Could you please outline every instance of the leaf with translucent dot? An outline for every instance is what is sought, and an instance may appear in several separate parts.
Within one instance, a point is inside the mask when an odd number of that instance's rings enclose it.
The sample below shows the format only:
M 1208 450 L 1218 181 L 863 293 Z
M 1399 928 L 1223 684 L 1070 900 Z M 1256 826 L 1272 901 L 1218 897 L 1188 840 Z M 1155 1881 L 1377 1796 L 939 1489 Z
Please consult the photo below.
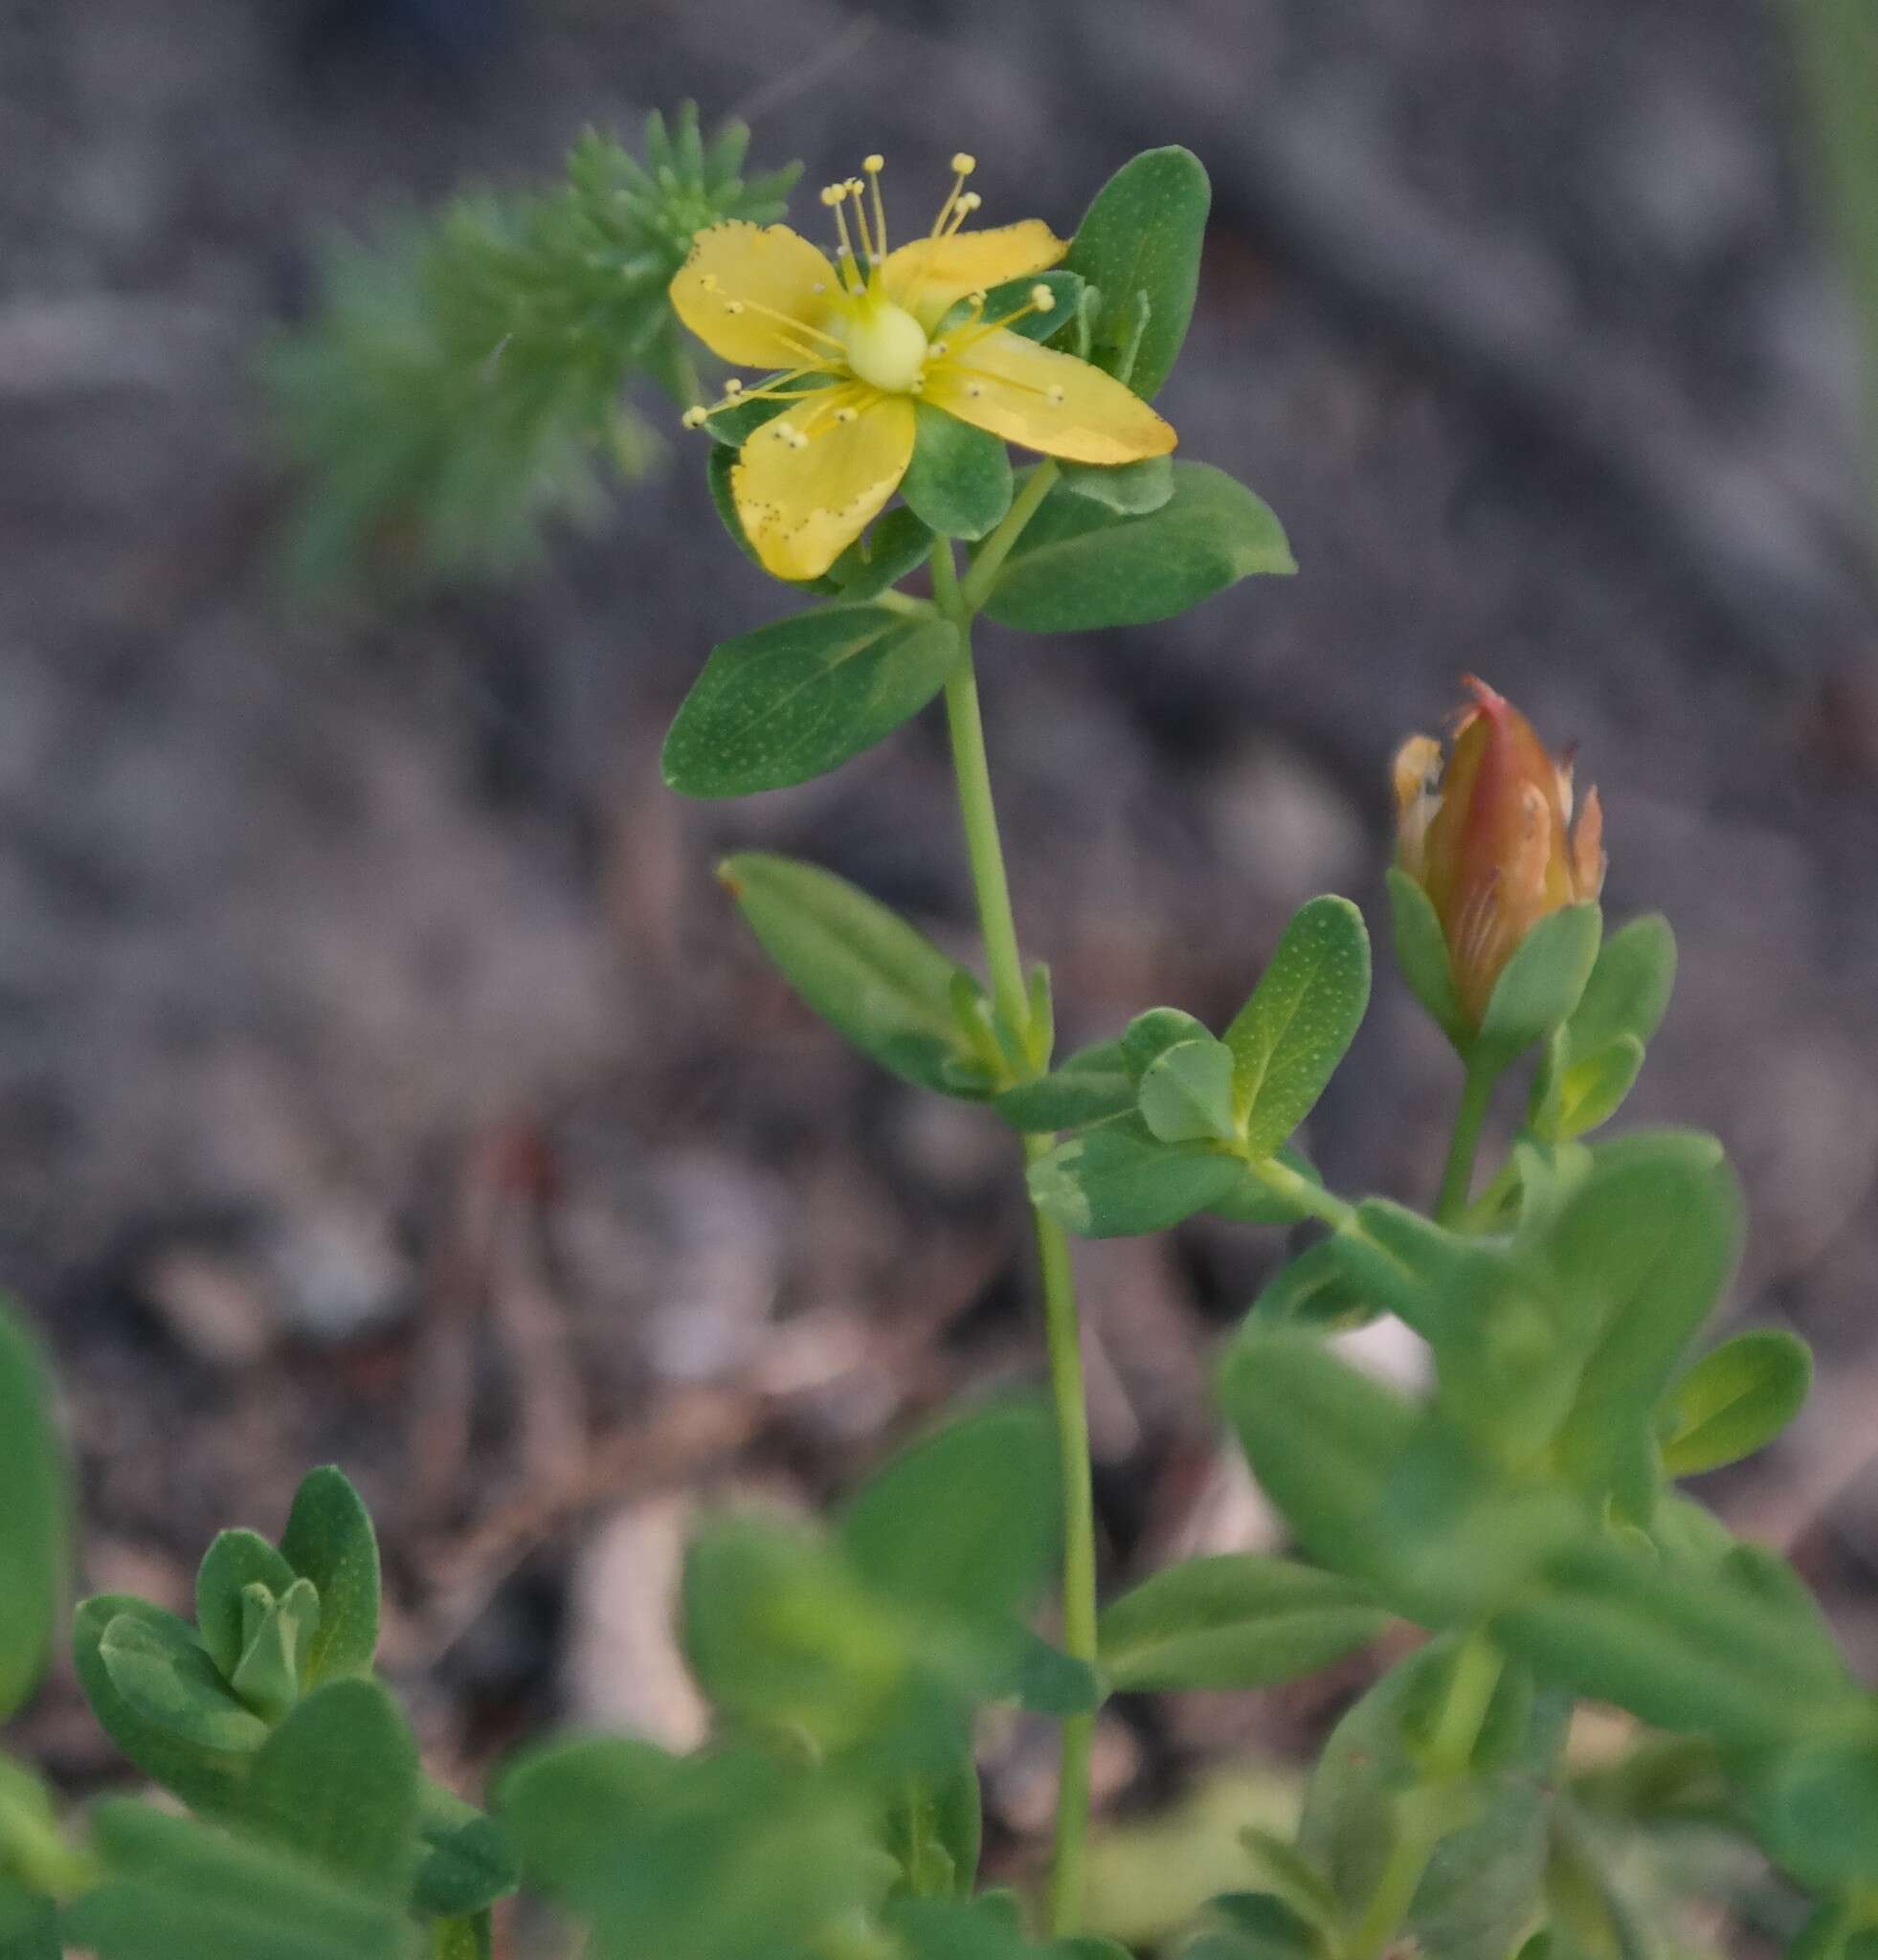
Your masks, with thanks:
M 914 611 L 877 603 L 831 606 L 787 618 L 717 646 L 680 710 L 662 750 L 664 781 L 682 794 L 708 798 L 733 796 L 797 784 L 829 771 L 891 733 L 936 696 L 960 654 L 957 630 L 928 609 Z
M 1127 515 L 1058 485 L 1048 495 L 1008 556 L 984 606 L 988 616 L 1021 631 L 1051 633 L 1151 623 L 1174 616 L 1250 574 L 1293 572 L 1296 568 L 1280 523 L 1263 501 L 1225 473 L 1204 464 L 1174 461 L 1173 494 L 1153 510 Z

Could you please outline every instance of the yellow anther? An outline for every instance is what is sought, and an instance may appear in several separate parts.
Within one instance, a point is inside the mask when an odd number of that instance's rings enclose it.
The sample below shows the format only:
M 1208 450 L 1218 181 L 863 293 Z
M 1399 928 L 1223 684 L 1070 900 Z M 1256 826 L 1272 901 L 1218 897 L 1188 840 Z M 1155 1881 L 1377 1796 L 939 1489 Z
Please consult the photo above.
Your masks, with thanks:
M 725 383 L 725 393 L 728 396 L 736 396 L 742 392 L 745 385 L 741 379 L 736 377 L 730 377 Z
M 718 290 L 719 283 L 718 277 L 714 274 L 707 273 L 701 276 L 700 282 L 700 289 L 707 293 L 712 293 Z
M 942 359 L 950 353 L 950 344 L 943 340 L 938 340 L 931 343 L 928 349 L 929 358 Z
M 844 200 L 847 193 L 847 187 L 844 183 L 826 186 L 819 191 L 819 198 L 824 207 L 832 209 L 838 204 Z
M 967 384 L 967 393 L 970 398 L 975 399 L 983 395 L 983 384 L 973 381 Z
M 983 201 L 979 193 L 969 191 L 960 196 L 958 207 L 961 211 L 969 213 L 979 209 Z
M 1047 283 L 1040 281 L 1030 289 L 1030 302 L 1038 311 L 1046 313 L 1054 309 L 1056 302 L 1055 294 Z
M 1064 389 L 1060 385 L 1051 385 L 1046 391 L 1047 399 L 1052 406 L 1062 406 L 1065 398 Z
M 725 311 L 733 316 L 740 316 L 746 311 L 746 305 L 744 301 L 736 300 L 729 300 L 725 302 Z
M 954 173 L 961 176 L 969 175 L 976 168 L 976 158 L 971 154 L 961 151 L 952 156 L 950 167 Z
M 869 174 L 879 173 L 884 167 L 884 157 L 879 153 L 871 153 L 863 159 L 862 169 Z
M 707 415 L 706 410 L 701 406 L 694 406 L 685 410 L 681 418 L 682 426 L 687 430 L 695 430 L 704 425 Z
M 836 412 L 836 421 L 842 423 L 853 423 L 858 417 L 858 410 L 851 406 L 844 406 Z

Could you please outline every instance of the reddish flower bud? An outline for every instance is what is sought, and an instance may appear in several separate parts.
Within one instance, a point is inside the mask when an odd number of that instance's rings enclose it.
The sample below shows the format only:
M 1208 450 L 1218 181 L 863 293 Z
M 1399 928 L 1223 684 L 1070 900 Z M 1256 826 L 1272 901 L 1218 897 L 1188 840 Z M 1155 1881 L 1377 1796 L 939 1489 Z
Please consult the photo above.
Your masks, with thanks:
M 1461 713 L 1444 772 L 1440 744 L 1427 736 L 1411 737 L 1397 755 L 1394 773 L 1398 813 L 1398 863 L 1425 890 L 1444 934 L 1456 994 L 1468 1026 L 1479 1028 L 1498 978 L 1520 943 L 1538 920 L 1562 907 L 1598 899 L 1605 877 L 1601 812 L 1596 789 L 1588 791 L 1574 828 L 1572 767 L 1554 762 L 1525 717 L 1482 680 L 1465 678 L 1476 702 Z

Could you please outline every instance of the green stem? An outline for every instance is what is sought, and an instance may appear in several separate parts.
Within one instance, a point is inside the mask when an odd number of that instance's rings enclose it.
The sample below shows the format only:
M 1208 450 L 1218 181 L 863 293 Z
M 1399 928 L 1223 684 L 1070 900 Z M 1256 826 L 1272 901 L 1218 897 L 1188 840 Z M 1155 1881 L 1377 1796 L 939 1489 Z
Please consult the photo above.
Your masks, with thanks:
M 1467 1636 L 1459 1650 L 1426 1755 L 1420 1784 L 1397 1800 L 1395 1835 L 1375 1889 L 1344 1950 L 1344 1960 L 1380 1960 L 1407 1920 L 1432 1857 L 1446 1834 L 1450 1813 L 1442 1798 L 1468 1776 L 1472 1756 L 1501 1675 L 1504 1659 L 1482 1633 Z
M 1451 1228 L 1457 1225 L 1465 1210 L 1483 1126 L 1500 1069 L 1475 1061 L 1468 1064 L 1462 1099 L 1456 1118 L 1445 1171 L 1434 1215 L 1436 1223 Z
M 1059 476 L 1059 466 L 1053 458 L 1045 458 L 1035 466 L 1022 490 L 1017 493 L 1006 514 L 980 547 L 960 590 L 967 612 L 974 613 L 983 604 L 1008 554 Z
M 938 540 L 931 558 L 935 604 L 958 625 L 962 648 L 944 689 L 959 805 L 995 1008 L 1000 1018 L 1027 1048 L 1030 1044 L 1031 1010 L 998 830 L 970 640 L 974 586 L 985 586 L 1049 485 L 1037 480 L 1055 467 L 1045 462 L 988 543 L 964 588 L 957 581 L 950 542 Z M 1060 1225 L 1032 1208 L 1041 1278 L 1047 1349 L 1058 1437 L 1064 1538 L 1062 1614 L 1063 1651 L 1093 1667 L 1096 1657 L 1094 1510 L 1080 1327 L 1068 1242 Z M 1080 1919 L 1089 1808 L 1093 1715 L 1079 1715 L 1063 1721 L 1055 1842 L 1047 1907 L 1048 1929 L 1054 1937 L 1071 1932 Z M 1042 1132 L 1022 1139 L 1027 1166 L 1051 1149 L 1055 1139 Z
M 1336 1231 L 1356 1231 L 1354 1208 L 1276 1158 L 1248 1160 L 1248 1168 L 1266 1188 L 1295 1206 L 1300 1211 L 1316 1217 Z
M 1062 1228 L 1040 1212 L 1033 1212 L 1041 1272 L 1051 1384 L 1058 1429 L 1064 1537 L 1062 1613 L 1063 1651 L 1093 1667 L 1096 1660 L 1096 1589 L 1093 1496 L 1079 1319 L 1068 1243 Z M 1062 1726 L 1055 1842 L 1047 1906 L 1047 1928 L 1054 1938 L 1072 1932 L 1080 1920 L 1090 1800 L 1090 1766 L 1094 1715 L 1066 1717 Z M 1030 1135 L 1023 1140 L 1027 1165 L 1052 1147 L 1048 1135 Z

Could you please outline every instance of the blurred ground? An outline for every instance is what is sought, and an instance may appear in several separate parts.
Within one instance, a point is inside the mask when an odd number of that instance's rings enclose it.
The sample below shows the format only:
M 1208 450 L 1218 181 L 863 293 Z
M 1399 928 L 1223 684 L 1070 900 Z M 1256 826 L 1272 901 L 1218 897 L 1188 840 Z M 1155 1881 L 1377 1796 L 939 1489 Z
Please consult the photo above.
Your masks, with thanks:
M 1228 1014 L 1297 901 L 1336 886 L 1378 912 L 1392 746 L 1444 715 L 1466 668 L 1516 697 L 1605 795 L 1613 915 L 1661 906 L 1681 935 L 1685 976 L 1630 1117 L 1712 1126 L 1744 1169 L 1755 1236 L 1733 1312 L 1795 1324 L 1828 1364 L 1813 1413 L 1769 1459 L 1714 1494 L 1732 1519 L 1795 1542 L 1864 1663 L 1878 1664 L 1878 1476 L 1865 1474 L 1878 1366 L 1878 635 L 1853 437 L 1852 339 L 1820 262 L 1777 12 L 1758 0 L 1593 0 L 1551 10 L 1391 0 L 905 6 L 205 0 L 12 0 L 0 25 L 0 1271 L 32 1301 L 61 1355 L 89 1509 L 88 1581 L 178 1595 L 213 1527 L 277 1525 L 302 1466 L 341 1459 L 378 1510 L 399 1607 L 389 1648 L 441 1767 L 472 1770 L 526 1725 L 572 1713 L 689 1736 L 699 1717 L 662 1638 L 662 1602 L 688 1501 L 736 1487 L 816 1502 L 942 1399 L 1037 1368 L 1009 1139 L 973 1111 L 922 1103 L 845 1054 L 766 974 L 709 878 L 727 845 L 786 848 L 835 865 L 961 947 L 972 930 L 938 727 L 924 724 L 816 786 L 727 808 L 679 805 L 657 781 L 661 728 L 712 641 L 763 619 L 774 597 L 716 533 L 693 450 L 529 579 L 416 606 L 317 614 L 281 598 L 269 556 L 286 495 L 247 375 L 261 336 L 304 306 L 316 234 L 460 184 L 542 179 L 583 122 L 623 125 L 684 94 L 753 120 L 759 159 L 806 155 L 811 186 L 882 147 L 899 210 L 927 209 L 954 147 L 977 151 L 988 220 L 1038 212 L 1066 231 L 1102 175 L 1139 145 L 1188 142 L 1215 172 L 1218 214 L 1193 339 L 1164 401 L 1188 452 L 1243 475 L 1286 520 L 1302 575 L 1240 589 L 1175 626 L 1059 645 L 988 638 L 983 678 L 1026 948 L 1051 960 L 1070 1042 L 1160 1001 Z M 1282 1252 L 1269 1234 L 1204 1225 L 1086 1258 L 1101 1495 L 1111 1575 L 1263 1528 L 1206 1414 L 1205 1353 Z M 1334 1183 L 1426 1198 L 1455 1082 L 1392 973 L 1309 1141 Z M 1270 1702 L 1215 1698 L 1118 1711 L 1101 1759 L 1109 1793 L 1151 1798 L 1228 1745 L 1298 1742 L 1341 1687 Z M 1048 1752 L 1020 1733 L 1000 1747 L 993 1803 L 1019 1837 L 1047 1811 Z M 109 1753 L 60 1686 L 25 1737 L 74 1780 L 104 1773 Z

